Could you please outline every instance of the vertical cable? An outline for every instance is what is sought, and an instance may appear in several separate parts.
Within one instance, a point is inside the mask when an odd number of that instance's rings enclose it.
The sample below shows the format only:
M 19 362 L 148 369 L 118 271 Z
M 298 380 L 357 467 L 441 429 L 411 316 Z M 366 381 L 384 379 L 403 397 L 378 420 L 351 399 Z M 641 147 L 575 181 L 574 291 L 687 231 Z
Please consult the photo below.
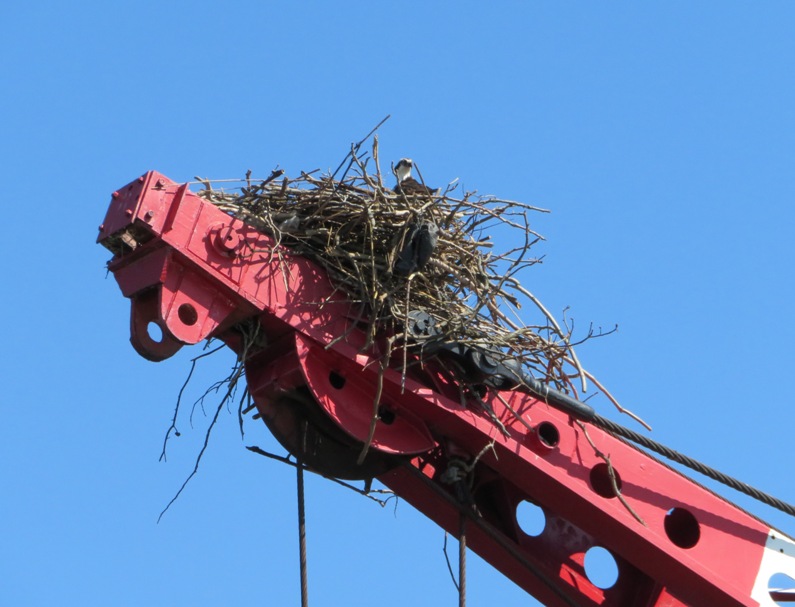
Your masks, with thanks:
M 302 461 L 298 460 L 296 465 L 297 477 L 298 518 L 299 544 L 300 573 L 301 595 L 301 607 L 308 607 L 307 561 L 306 556 L 306 536 L 305 519 L 304 496 L 303 467 Z
M 465 513 L 461 511 L 460 516 L 459 539 L 459 607 L 466 607 L 466 523 L 467 517 Z

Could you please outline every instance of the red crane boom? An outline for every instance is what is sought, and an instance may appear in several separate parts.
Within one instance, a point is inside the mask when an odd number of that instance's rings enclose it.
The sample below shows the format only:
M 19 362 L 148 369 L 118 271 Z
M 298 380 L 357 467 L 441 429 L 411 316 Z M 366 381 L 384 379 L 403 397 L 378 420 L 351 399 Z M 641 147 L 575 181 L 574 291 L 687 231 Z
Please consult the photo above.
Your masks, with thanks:
M 115 192 L 97 240 L 115 254 L 109 266 L 131 306 L 131 343 L 140 354 L 153 362 L 166 359 L 183 346 L 215 336 L 240 354 L 249 344 L 243 326 L 257 327 L 260 338 L 244 362 L 248 386 L 259 414 L 279 441 L 306 465 L 325 475 L 346 478 L 376 478 L 455 536 L 463 515 L 467 520 L 467 545 L 538 600 L 551 606 L 671 607 L 689 605 L 753 607 L 775 605 L 767 586 L 772 574 L 783 573 L 795 578 L 795 542 L 654 458 L 597 427 L 586 424 L 524 392 L 488 389 L 483 397 L 505 429 L 504 433 L 486 413 L 462 403 L 453 378 L 431 364 L 403 373 L 390 367 L 378 345 L 368 348 L 354 312 L 316 263 L 285 250 L 274 256 L 274 240 L 160 174 L 151 171 Z M 605 590 L 594 585 L 585 573 L 584 554 L 595 545 L 609 550 L 618 565 L 617 582 Z M 521 529 L 516 510 L 525 500 L 540 507 L 545 517 L 544 530 L 533 537 Z M 151 322 L 161 328 L 162 339 L 149 334 Z

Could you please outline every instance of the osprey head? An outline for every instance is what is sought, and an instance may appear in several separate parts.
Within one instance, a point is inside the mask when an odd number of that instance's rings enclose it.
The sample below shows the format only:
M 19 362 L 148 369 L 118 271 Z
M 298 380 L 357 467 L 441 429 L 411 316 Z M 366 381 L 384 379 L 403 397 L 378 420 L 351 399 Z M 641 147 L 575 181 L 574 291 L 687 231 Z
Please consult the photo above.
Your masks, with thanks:
M 408 158 L 401 158 L 398 162 L 394 169 L 397 179 L 399 184 L 411 175 L 411 170 L 413 166 L 413 161 Z

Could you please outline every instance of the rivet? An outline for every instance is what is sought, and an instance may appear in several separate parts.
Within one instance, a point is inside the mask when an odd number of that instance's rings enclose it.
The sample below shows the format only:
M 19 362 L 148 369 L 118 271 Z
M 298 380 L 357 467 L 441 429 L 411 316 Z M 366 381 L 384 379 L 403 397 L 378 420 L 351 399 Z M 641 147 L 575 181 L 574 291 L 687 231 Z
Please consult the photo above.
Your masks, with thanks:
M 150 221 L 154 214 L 153 211 L 150 210 L 145 213 L 145 219 Z
M 112 198 L 118 198 L 120 194 L 119 193 L 118 191 L 114 191 L 112 194 Z
M 125 213 L 128 217 L 132 216 L 133 212 L 131 209 L 127 209 L 126 208 Z

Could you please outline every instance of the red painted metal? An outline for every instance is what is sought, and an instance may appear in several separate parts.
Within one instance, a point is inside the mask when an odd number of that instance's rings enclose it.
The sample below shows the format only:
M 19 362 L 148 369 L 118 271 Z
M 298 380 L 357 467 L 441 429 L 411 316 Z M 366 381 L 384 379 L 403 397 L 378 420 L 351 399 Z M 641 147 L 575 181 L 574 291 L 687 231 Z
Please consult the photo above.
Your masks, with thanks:
M 462 507 L 471 515 L 467 545 L 546 605 L 669 607 L 684 605 L 735 606 L 773 605 L 759 594 L 757 579 L 771 529 L 765 524 L 648 455 L 592 426 L 587 431 L 597 450 L 610 456 L 625 504 L 615 497 L 606 465 L 577 424 L 566 415 L 521 392 L 488 393 L 485 399 L 507 430 L 504 435 L 479 407 L 463 402 L 452 379 L 429 364 L 404 376 L 390 366 L 380 373 L 384 357 L 377 344 L 366 349 L 364 335 L 354 326 L 358 314 L 317 265 L 284 249 L 277 254 L 275 241 L 156 172 L 150 172 L 115 193 L 97 240 L 115 253 L 109 265 L 126 297 L 131 298 L 131 341 L 138 352 L 153 361 L 167 358 L 185 344 L 194 344 L 213 335 L 239 351 L 238 323 L 254 319 L 261 324 L 267 343 L 246 361 L 247 380 L 259 414 L 284 445 L 322 473 L 353 478 L 376 477 L 450 532 L 457 535 Z M 604 590 L 589 582 L 584 563 L 586 552 L 597 545 L 611 551 L 619 569 L 618 581 Z M 547 518 L 543 531 L 534 537 L 522 531 L 516 512 L 523 500 L 539 505 Z M 494 444 L 474 465 L 468 488 L 448 483 L 448 469 L 463 458 L 470 461 L 490 443 Z M 358 464 L 375 410 L 379 416 L 365 460 Z M 156 341 L 147 331 L 151 322 L 159 326 L 163 337 Z M 520 412 L 530 427 L 520 423 L 509 409 Z

